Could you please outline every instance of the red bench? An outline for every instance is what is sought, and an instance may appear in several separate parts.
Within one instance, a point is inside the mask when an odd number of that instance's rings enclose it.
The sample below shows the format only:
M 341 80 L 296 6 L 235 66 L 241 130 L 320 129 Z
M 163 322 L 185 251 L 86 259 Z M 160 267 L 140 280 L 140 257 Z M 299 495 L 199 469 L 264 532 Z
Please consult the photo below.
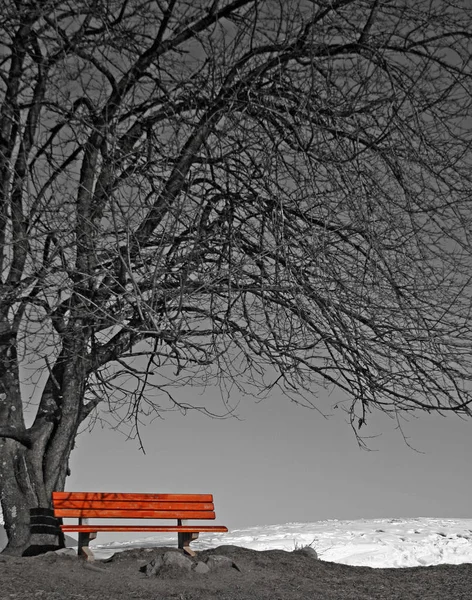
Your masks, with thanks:
M 189 525 L 185 523 L 188 519 L 203 520 L 215 519 L 213 496 L 209 494 L 143 494 L 96 492 L 53 492 L 52 497 L 55 518 L 78 518 L 78 524 L 62 524 L 61 528 L 64 533 L 79 532 L 78 555 L 93 561 L 93 555 L 88 544 L 100 532 L 134 531 L 139 532 L 178 532 L 178 547 L 193 556 L 194 552 L 190 547 L 190 542 L 198 538 L 199 532 L 228 532 L 227 527 L 210 525 Z M 175 519 L 178 523 L 166 525 L 117 525 L 90 524 L 87 519 L 112 519 L 110 518 L 137 519 Z

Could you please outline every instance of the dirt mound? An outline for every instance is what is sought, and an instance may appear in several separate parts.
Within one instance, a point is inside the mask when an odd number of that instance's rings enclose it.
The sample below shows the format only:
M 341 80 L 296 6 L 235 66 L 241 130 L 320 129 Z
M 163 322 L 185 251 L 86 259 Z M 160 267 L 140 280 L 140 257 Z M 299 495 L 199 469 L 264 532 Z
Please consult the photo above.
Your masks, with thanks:
M 212 555 L 228 556 L 240 569 L 220 569 L 203 574 L 192 571 L 178 577 L 164 578 L 148 577 L 139 569 L 169 549 L 136 549 L 116 554 L 110 562 L 85 563 L 75 557 L 53 553 L 39 557 L 27 558 L 0 556 L 0 584 L 2 600 L 89 600 L 96 597 L 105 600 L 277 600 L 411 600 L 415 599 L 428 600 L 456 600 L 469 598 L 472 587 L 472 565 L 446 565 L 400 569 L 375 569 L 367 567 L 354 567 L 321 561 L 303 553 L 278 550 L 258 551 L 232 546 L 221 546 L 215 549 L 198 552 L 198 559 L 203 560 Z

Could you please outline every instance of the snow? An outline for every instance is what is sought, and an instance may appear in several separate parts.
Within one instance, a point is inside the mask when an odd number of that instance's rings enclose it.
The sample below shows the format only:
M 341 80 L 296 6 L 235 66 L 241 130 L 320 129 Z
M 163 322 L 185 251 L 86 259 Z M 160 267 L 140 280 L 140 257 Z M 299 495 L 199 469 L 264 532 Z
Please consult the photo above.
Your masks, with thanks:
M 310 523 L 290 523 L 282 525 L 257 526 L 244 529 L 233 530 L 226 534 L 200 534 L 200 538 L 191 544 L 196 551 L 223 545 L 235 545 L 258 550 L 281 549 L 289 551 L 310 544 L 317 552 L 320 559 L 350 565 L 368 566 L 377 568 L 388 567 L 406 567 L 468 563 L 472 562 L 472 519 L 420 518 L 393 518 L 387 519 L 331 520 Z M 176 534 L 160 534 L 139 540 L 104 544 L 92 543 L 93 552 L 98 559 L 104 559 L 116 552 L 138 547 L 145 548 L 176 545 Z
M 472 519 L 456 518 L 418 518 L 365 519 L 349 520 L 329 520 L 310 523 L 295 523 L 261 526 L 233 530 L 225 534 L 201 534 L 199 539 L 191 544 L 196 551 L 224 545 L 235 545 L 257 550 L 280 549 L 290 551 L 309 544 L 316 550 L 320 559 L 349 565 L 368 566 L 376 568 L 389 567 L 393 568 L 453 564 L 472 563 Z M 135 548 L 149 548 L 167 546 L 176 546 L 176 533 L 161 534 L 136 540 L 99 544 L 99 538 L 90 544 L 97 559 L 105 559 L 117 552 Z M 0 523 L 0 549 L 6 540 Z

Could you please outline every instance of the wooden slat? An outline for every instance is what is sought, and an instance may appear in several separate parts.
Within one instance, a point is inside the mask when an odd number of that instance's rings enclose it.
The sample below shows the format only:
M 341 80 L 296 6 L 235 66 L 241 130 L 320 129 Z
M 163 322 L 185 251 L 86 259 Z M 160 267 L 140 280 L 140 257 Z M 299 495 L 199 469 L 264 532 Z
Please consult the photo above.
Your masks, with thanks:
M 126 510 L 90 509 L 85 508 L 81 509 L 77 508 L 71 509 L 56 508 L 54 512 L 56 517 L 71 518 L 75 517 L 86 518 L 125 518 L 174 519 L 215 519 L 215 512 L 211 511 L 192 511 L 194 510 L 184 511 L 180 510 L 176 511 L 161 511 L 139 510 L 130 511 Z
M 193 525 L 179 526 L 175 525 L 165 526 L 150 526 L 146 525 L 138 526 L 102 525 L 92 525 L 62 525 L 61 528 L 63 532 L 114 532 L 128 531 L 141 532 L 176 532 L 189 533 L 198 531 L 199 532 L 227 532 L 228 528 L 224 526 L 207 526 Z
M 139 494 L 131 493 L 99 492 L 53 492 L 52 496 L 54 505 L 56 501 L 73 500 L 105 500 L 129 502 L 161 501 L 182 502 L 206 502 L 213 503 L 213 494 L 163 494 L 143 493 Z
M 68 509 L 81 510 L 97 509 L 134 511 L 147 510 L 186 511 L 213 511 L 214 507 L 213 503 L 193 502 L 170 502 L 142 501 L 128 502 L 109 500 L 63 500 L 61 499 L 54 502 L 55 510 Z

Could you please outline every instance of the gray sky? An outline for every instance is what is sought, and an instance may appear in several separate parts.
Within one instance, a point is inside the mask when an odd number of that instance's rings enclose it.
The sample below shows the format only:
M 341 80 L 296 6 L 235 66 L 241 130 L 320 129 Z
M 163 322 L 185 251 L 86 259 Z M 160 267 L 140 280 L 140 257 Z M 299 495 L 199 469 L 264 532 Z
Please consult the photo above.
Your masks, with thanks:
M 367 452 L 359 448 L 344 413 L 336 410 L 328 421 L 314 411 L 298 406 L 275 394 L 271 398 L 256 404 L 249 398 L 243 398 L 238 409 L 240 419 L 213 420 L 198 414 L 170 414 L 141 429 L 147 455 L 142 455 L 135 441 L 127 441 L 117 432 L 97 426 L 92 433 L 79 436 L 71 461 L 72 474 L 67 481 L 67 489 L 77 491 L 99 491 L 183 493 L 214 493 L 218 524 L 226 525 L 231 529 L 245 526 L 329 519 L 430 516 L 435 517 L 470 517 L 470 500 L 472 488 L 469 458 L 472 450 L 471 423 L 452 415 L 446 418 L 424 414 L 403 424 L 403 429 L 416 451 L 407 446 L 394 421 L 382 415 L 373 416 L 364 433 L 368 435 L 383 434 L 368 441 L 371 451 Z M 130 534 L 100 534 L 100 541 L 130 539 Z M 319 400 L 331 406 L 337 398 L 327 396 Z

